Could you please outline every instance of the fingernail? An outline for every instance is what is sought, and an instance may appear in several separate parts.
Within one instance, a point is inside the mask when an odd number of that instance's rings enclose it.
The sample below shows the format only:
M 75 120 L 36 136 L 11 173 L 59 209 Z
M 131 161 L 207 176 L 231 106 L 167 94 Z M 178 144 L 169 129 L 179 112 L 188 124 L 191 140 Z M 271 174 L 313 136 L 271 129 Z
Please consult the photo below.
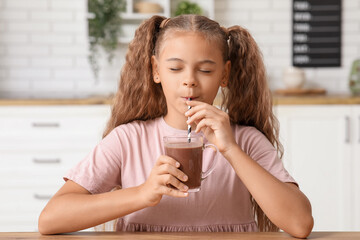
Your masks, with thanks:
M 183 175 L 183 181 L 187 181 L 188 179 L 189 178 L 185 175 L 184 177 Z
M 182 194 L 185 196 L 188 196 L 188 193 L 187 192 Z
M 178 162 L 176 162 L 176 167 L 180 167 L 180 163 Z
M 190 120 L 187 120 L 186 123 L 189 124 L 190 122 Z
M 188 190 L 188 186 L 185 185 L 183 188 L 184 191 L 187 191 Z

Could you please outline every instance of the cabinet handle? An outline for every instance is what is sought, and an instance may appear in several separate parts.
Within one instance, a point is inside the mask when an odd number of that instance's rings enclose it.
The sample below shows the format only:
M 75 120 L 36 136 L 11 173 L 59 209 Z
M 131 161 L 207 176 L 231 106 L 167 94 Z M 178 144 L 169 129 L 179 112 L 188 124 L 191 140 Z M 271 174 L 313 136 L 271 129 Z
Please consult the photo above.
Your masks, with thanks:
M 345 143 L 350 143 L 350 118 L 351 117 L 347 116 L 345 118 L 346 129 L 345 138 Z
M 52 196 L 50 195 L 44 195 L 35 193 L 33 196 L 35 199 L 40 200 L 50 200 Z
M 33 161 L 34 163 L 39 164 L 56 164 L 61 163 L 61 159 L 57 158 L 51 159 L 42 159 L 34 158 Z
M 33 122 L 32 125 L 33 127 L 40 128 L 56 128 L 60 127 L 60 124 L 56 122 Z

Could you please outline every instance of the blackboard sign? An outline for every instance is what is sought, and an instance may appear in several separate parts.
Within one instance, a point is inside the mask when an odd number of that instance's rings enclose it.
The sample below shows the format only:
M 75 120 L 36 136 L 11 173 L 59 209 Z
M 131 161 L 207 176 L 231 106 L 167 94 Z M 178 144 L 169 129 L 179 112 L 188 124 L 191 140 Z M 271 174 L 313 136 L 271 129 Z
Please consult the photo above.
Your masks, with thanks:
M 293 31 L 292 40 L 293 44 L 292 49 L 293 54 L 292 56 L 293 66 L 304 67 L 339 67 L 341 64 L 341 0 L 293 0 Z

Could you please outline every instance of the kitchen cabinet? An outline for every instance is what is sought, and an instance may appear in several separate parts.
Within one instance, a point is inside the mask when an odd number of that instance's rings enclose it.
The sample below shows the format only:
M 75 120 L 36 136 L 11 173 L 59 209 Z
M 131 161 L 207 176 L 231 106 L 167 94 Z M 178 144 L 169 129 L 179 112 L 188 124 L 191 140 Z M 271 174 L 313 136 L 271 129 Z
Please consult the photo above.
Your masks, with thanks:
M 359 230 L 360 210 L 359 206 L 360 198 L 360 180 L 359 176 L 360 168 L 359 160 L 360 154 L 360 105 L 279 105 L 274 108 L 280 124 L 280 139 L 284 146 L 285 153 L 283 158 L 285 166 L 298 182 L 301 189 L 311 201 L 315 223 L 314 231 L 344 231 Z
M 159 15 L 167 17 L 172 17 L 178 4 L 182 1 L 180 0 L 126 0 L 126 11 L 121 14 L 122 20 L 122 34 L 119 40 L 120 43 L 127 44 L 133 39 L 135 31 L 139 25 L 142 21 L 151 17 L 154 15 Z M 189 2 L 197 3 L 202 9 L 204 15 L 214 20 L 214 0 L 192 0 Z M 154 3 L 158 3 L 162 10 L 157 13 L 141 13 L 136 10 L 136 5 L 141 2 L 145 2 Z
M 37 231 L 38 215 L 51 197 L 64 183 L 62 176 L 72 167 L 86 156 L 97 143 L 101 140 L 102 132 L 110 115 L 110 105 L 70 105 L 62 106 L 0 106 L 0 161 L 1 165 L 0 172 L 0 231 Z
M 353 137 L 352 141 L 354 142 L 353 155 L 353 170 L 352 174 L 353 178 L 352 180 L 354 184 L 354 190 L 355 188 L 354 194 L 355 196 L 353 200 L 354 211 L 355 215 L 354 220 L 354 227 L 356 231 L 360 231 L 360 179 L 359 174 L 360 176 L 360 106 L 358 106 L 353 108 L 353 114 L 352 129 L 354 129 L 352 137 Z

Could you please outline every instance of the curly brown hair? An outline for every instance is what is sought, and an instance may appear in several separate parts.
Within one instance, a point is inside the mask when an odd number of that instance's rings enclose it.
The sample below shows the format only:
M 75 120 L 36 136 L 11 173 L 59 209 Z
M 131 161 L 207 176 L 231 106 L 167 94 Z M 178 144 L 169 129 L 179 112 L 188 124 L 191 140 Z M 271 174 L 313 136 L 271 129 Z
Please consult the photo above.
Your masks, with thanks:
M 203 34 L 206 39 L 216 44 L 222 50 L 224 62 L 231 60 L 231 70 L 227 87 L 222 90 L 222 101 L 221 106 L 223 110 L 228 112 L 231 123 L 240 125 L 253 126 L 263 133 L 278 151 L 280 158 L 283 154 L 283 149 L 278 137 L 279 131 L 279 124 L 272 111 L 272 96 L 267 84 L 266 73 L 261 53 L 255 41 L 247 30 L 239 26 L 233 26 L 229 28 L 221 27 L 218 23 L 203 16 L 193 15 L 180 15 L 180 16 L 165 20 L 163 16 L 155 16 L 143 22 L 136 31 L 134 39 L 129 45 L 125 64 L 122 69 L 119 88 L 114 98 L 111 117 L 104 132 L 104 137 L 118 126 L 136 120 L 147 120 L 166 115 L 167 109 L 166 102 L 161 85 L 154 82 L 151 61 L 152 54 L 158 56 L 162 42 L 166 40 L 166 36 L 173 31 L 191 31 Z M 276 231 L 280 230 L 267 217 L 252 197 L 254 214 L 260 231 Z

